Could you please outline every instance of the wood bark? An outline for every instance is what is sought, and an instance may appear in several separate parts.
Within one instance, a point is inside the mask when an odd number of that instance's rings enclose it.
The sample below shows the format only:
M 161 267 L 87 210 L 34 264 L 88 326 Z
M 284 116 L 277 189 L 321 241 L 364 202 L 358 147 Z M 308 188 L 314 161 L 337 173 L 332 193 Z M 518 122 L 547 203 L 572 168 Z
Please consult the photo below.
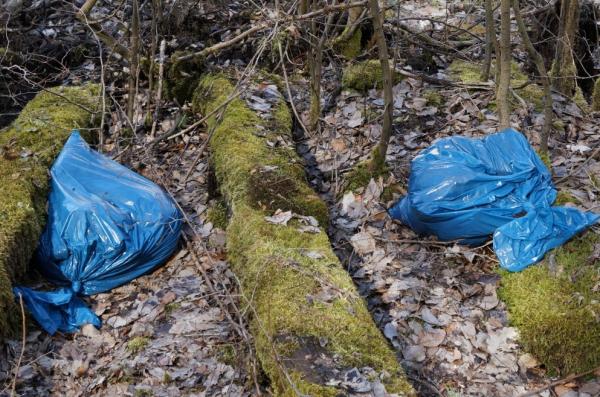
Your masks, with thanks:
M 576 79 L 577 69 L 575 63 L 573 52 L 576 32 L 579 24 L 579 0 L 562 0 L 561 4 L 559 24 L 559 30 L 557 39 L 555 57 L 552 68 L 553 85 L 555 89 L 564 95 L 570 97 L 574 95 L 576 87 Z
M 383 81 L 384 101 L 384 108 L 382 132 L 381 137 L 372 159 L 372 171 L 384 166 L 388 146 L 392 131 L 393 99 L 393 94 L 392 89 L 393 83 L 392 74 L 390 68 L 389 58 L 387 46 L 383 29 L 383 24 L 381 12 L 379 7 L 378 0 L 369 0 L 369 6 L 374 28 L 374 34 L 377 42 L 379 58 L 381 65 Z
M 510 24 L 510 9 L 511 7 L 510 0 L 501 0 L 500 12 L 501 16 L 500 53 L 499 60 L 499 74 L 496 101 L 498 112 L 500 129 L 510 128 L 510 112 L 509 97 L 510 83 L 511 61 Z
M 551 90 L 551 82 L 545 66 L 544 61 L 540 53 L 535 49 L 527 31 L 526 26 L 520 11 L 519 0 L 513 0 L 513 9 L 519 32 L 522 38 L 523 43 L 528 51 L 529 55 L 534 61 L 541 81 L 543 86 L 544 96 L 544 124 L 540 136 L 540 151 L 543 153 L 548 153 L 548 139 L 552 126 L 553 112 Z
M 490 76 L 491 63 L 492 59 L 492 54 L 496 37 L 493 14 L 493 9 L 492 0 L 485 0 L 486 34 L 485 58 L 484 69 L 483 68 L 481 79 L 484 81 L 488 81 Z
M 133 118 L 137 88 L 138 75 L 139 53 L 139 42 L 140 38 L 139 33 L 139 0 L 132 0 L 132 13 L 130 35 L 130 44 L 131 48 L 130 55 L 130 73 L 129 78 L 127 115 L 130 121 L 133 122 Z

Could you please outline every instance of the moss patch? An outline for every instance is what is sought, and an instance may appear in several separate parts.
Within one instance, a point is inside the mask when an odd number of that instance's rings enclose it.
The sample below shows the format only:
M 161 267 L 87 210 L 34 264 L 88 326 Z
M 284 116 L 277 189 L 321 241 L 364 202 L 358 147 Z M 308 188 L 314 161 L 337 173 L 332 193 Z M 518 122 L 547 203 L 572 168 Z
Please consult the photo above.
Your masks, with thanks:
M 509 310 L 511 323 L 519 329 L 521 344 L 544 364 L 551 373 L 564 375 L 586 371 L 600 365 L 600 261 L 590 255 L 600 242 L 599 236 L 590 231 L 581 236 L 548 254 L 543 262 L 532 266 L 519 273 L 510 273 L 502 271 L 502 283 L 500 295 L 507 305 Z
M 373 170 L 371 165 L 373 160 L 368 160 L 370 161 L 361 162 L 355 165 L 344 177 L 345 185 L 345 191 L 353 191 L 359 188 L 367 186 L 371 179 L 372 178 L 378 178 L 378 177 L 389 173 L 388 167 L 384 165 Z
M 597 78 L 594 85 L 592 97 L 592 111 L 600 111 L 600 78 Z
M 134 354 L 135 354 L 143 350 L 149 344 L 149 340 L 147 337 L 143 337 L 139 336 L 141 337 L 136 337 L 128 341 L 127 345 L 126 347 L 128 351 Z
M 383 82 L 380 60 L 368 60 L 350 65 L 344 69 L 342 77 L 342 87 L 345 89 L 353 89 L 357 91 L 364 92 L 374 88 L 381 89 Z M 402 76 L 392 69 L 394 84 L 402 80 Z
M 48 191 L 48 169 L 65 142 L 73 128 L 79 128 L 83 136 L 90 135 L 88 128 L 94 124 L 92 114 L 87 110 L 95 111 L 98 106 L 99 87 L 94 84 L 82 87 L 57 88 L 38 94 L 23 110 L 11 126 L 0 132 L 0 185 L 2 189 L 2 200 L 0 200 L 0 336 L 5 336 L 15 331 L 20 320 L 12 292 L 12 283 L 22 278 L 26 272 L 46 220 L 46 203 Z
M 242 99 L 235 99 L 228 105 L 220 123 L 213 117 L 207 122 L 215 128 L 211 143 L 216 175 L 222 192 L 232 212 L 227 230 L 229 259 L 248 299 L 252 299 L 255 315 L 250 322 L 258 357 L 276 395 L 285 396 L 296 395 L 283 371 L 283 366 L 300 393 L 318 396 L 337 396 L 344 391 L 316 380 L 308 367 L 303 367 L 297 358 L 312 364 L 322 352 L 332 359 L 327 368 L 340 371 L 368 366 L 379 372 L 386 371 L 390 376 L 384 382 L 388 392 L 413 396 L 413 390 L 406 380 L 394 354 L 372 320 L 364 302 L 332 250 L 326 233 L 301 233 L 293 221 L 286 226 L 270 224 L 264 220 L 274 208 L 291 209 L 300 214 L 323 218 L 327 213 L 327 207 L 312 191 L 306 182 L 300 160 L 294 152 L 269 148 L 265 139 L 252 133 L 260 128 L 267 129 L 269 124 L 246 107 Z M 200 83 L 196 92 L 196 103 L 207 113 L 221 104 L 232 90 L 232 86 L 224 76 L 206 76 Z M 323 340 L 323 351 L 307 351 L 304 341 Z M 306 255 L 307 251 L 321 255 Z
M 179 104 L 184 104 L 187 100 L 191 99 L 199 80 L 201 74 L 204 69 L 204 60 L 197 58 L 193 58 L 186 61 L 181 61 L 177 59 L 188 54 L 182 51 L 177 51 L 171 56 L 168 68 L 166 71 L 165 86 L 166 92 L 170 98 L 177 100 Z
M 444 100 L 442 96 L 437 90 L 432 89 L 428 89 L 424 91 L 423 95 L 426 100 L 428 105 L 437 107 L 442 105 L 444 101 Z
M 540 85 L 533 83 L 529 84 L 524 87 L 521 87 L 528 82 L 528 76 L 522 72 L 520 66 L 515 62 L 511 62 L 511 87 L 515 88 L 518 95 L 526 101 L 534 105 L 535 110 L 539 112 L 543 110 L 543 90 Z M 455 60 L 450 65 L 448 69 L 452 79 L 467 84 L 475 84 L 482 83 L 481 76 L 482 65 L 462 60 Z M 491 68 L 490 74 L 493 76 L 495 72 L 495 66 L 493 62 Z M 489 108 L 495 108 L 495 102 L 491 102 Z
M 207 214 L 207 220 L 211 222 L 214 226 L 223 229 L 227 228 L 227 209 L 226 204 L 223 200 L 219 200 L 214 202 L 212 206 L 208 209 Z
M 575 93 L 573 97 L 573 101 L 582 111 L 586 113 L 590 111 L 590 107 L 589 104 L 584 96 L 582 89 L 578 86 L 575 90 Z
M 336 52 L 348 59 L 354 59 L 360 55 L 362 49 L 361 44 L 362 36 L 362 32 L 360 28 L 357 28 L 351 37 L 345 41 L 337 39 L 333 42 L 333 47 Z

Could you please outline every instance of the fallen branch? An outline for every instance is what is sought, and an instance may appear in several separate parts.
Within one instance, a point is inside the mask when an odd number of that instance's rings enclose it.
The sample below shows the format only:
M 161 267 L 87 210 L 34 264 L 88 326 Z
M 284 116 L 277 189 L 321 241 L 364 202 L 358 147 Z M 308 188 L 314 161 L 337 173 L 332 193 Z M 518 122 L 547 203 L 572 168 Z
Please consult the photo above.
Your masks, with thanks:
M 529 397 L 534 396 L 548 389 L 549 388 L 569 382 L 578 378 L 585 377 L 583 376 L 589 375 L 600 370 L 600 366 L 595 368 L 578 374 L 574 374 L 558 380 L 550 383 L 547 385 L 538 389 L 533 390 L 523 394 L 519 397 Z
M 589 157 L 581 164 L 575 168 L 575 170 L 568 174 L 558 180 L 555 184 L 559 184 L 563 182 L 568 179 L 568 178 L 577 174 L 593 159 L 600 153 L 600 144 Z
M 260 23 L 230 39 L 204 49 L 200 51 L 182 56 L 177 58 L 177 61 L 184 61 L 196 58 L 203 58 L 233 45 L 241 41 L 252 34 L 262 31 L 281 22 L 291 22 L 309 19 L 328 13 L 345 10 L 351 8 L 364 6 L 367 4 L 366 0 L 354 3 L 325 6 L 320 9 L 319 10 L 296 16 L 292 15 L 293 16 L 288 15 L 282 18 L 277 18 L 264 22 Z

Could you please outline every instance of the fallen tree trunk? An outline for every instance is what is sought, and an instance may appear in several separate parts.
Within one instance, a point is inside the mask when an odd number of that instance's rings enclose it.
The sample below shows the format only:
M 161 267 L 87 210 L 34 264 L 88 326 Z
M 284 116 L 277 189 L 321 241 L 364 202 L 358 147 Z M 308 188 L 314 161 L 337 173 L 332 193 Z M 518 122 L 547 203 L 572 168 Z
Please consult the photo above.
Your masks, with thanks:
M 12 292 L 12 285 L 25 275 L 46 221 L 46 204 L 48 189 L 48 169 L 73 128 L 80 128 L 85 137 L 93 123 L 93 112 L 97 109 L 99 88 L 95 84 L 81 87 L 57 88 L 48 90 L 37 95 L 23 110 L 11 126 L 0 132 L 0 315 L 0 337 L 14 334 L 21 322 L 21 317 Z
M 287 396 L 309 395 L 314 396 L 335 396 L 349 394 L 348 374 L 369 368 L 374 377 L 369 380 L 384 387 L 388 392 L 403 396 L 414 395 L 412 387 L 408 384 L 395 355 L 374 323 L 363 300 L 332 250 L 327 235 L 323 229 L 327 224 L 327 207 L 305 182 L 303 165 L 293 149 L 268 146 L 268 141 L 277 141 L 277 137 L 291 138 L 291 117 L 285 102 L 280 98 L 271 120 L 265 119 L 246 106 L 244 100 L 237 98 L 232 100 L 220 116 L 212 116 L 207 123 L 213 132 L 210 142 L 213 163 L 220 188 L 232 211 L 227 230 L 229 260 L 241 283 L 243 298 L 249 309 L 251 331 L 254 337 L 257 355 L 276 395 Z M 224 76 L 205 76 L 196 90 L 193 104 L 206 115 L 228 100 L 234 88 Z M 300 223 L 293 218 L 286 225 L 269 223 L 264 217 L 272 215 L 278 209 L 316 218 L 322 227 L 309 233 L 302 233 Z

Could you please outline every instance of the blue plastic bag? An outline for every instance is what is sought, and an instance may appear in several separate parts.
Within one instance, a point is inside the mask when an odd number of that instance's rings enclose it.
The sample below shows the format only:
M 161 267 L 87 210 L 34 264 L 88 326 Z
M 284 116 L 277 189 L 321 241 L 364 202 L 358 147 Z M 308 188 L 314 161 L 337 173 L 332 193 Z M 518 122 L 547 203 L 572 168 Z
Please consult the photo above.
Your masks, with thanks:
M 511 271 L 518 271 L 540 260 L 547 251 L 564 243 L 574 235 L 598 221 L 600 215 L 565 207 L 552 207 L 557 193 L 553 186 L 550 173 L 522 134 L 512 129 L 506 129 L 499 133 L 482 138 L 451 137 L 438 140 L 417 155 L 412 162 L 407 195 L 390 209 L 390 215 L 406 224 L 419 234 L 432 234 L 443 240 L 459 240 L 463 243 L 473 245 L 482 243 L 493 234 L 494 249 L 500 261 L 501 266 Z
M 110 290 L 148 272 L 167 260 L 176 249 L 182 225 L 180 213 L 175 204 L 161 188 L 145 178 L 91 149 L 75 130 L 51 168 L 51 190 L 49 198 L 48 221 L 36 254 L 37 267 L 46 278 L 62 288 L 51 292 L 42 292 L 23 287 L 14 287 L 15 296 L 21 296 L 34 317 L 46 331 L 52 334 L 57 331 L 74 332 L 82 325 L 90 323 L 100 328 L 101 321 L 77 295 L 90 295 Z

